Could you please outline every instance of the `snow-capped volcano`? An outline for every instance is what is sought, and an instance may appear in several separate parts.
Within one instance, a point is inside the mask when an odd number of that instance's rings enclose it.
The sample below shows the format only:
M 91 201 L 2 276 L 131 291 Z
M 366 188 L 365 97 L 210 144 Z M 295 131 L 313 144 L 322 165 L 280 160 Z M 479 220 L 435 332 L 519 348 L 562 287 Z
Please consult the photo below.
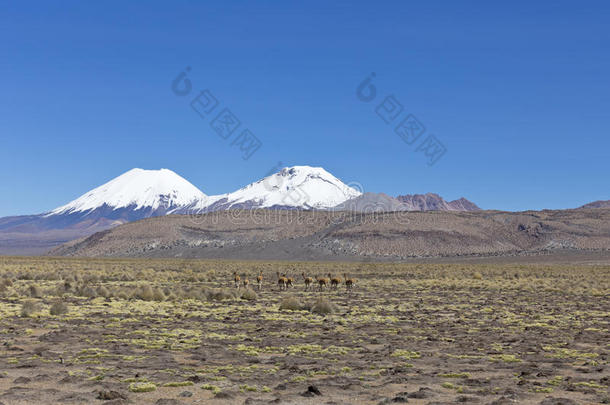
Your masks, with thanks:
M 181 207 L 204 203 L 208 197 L 192 184 L 174 172 L 168 169 L 150 170 L 135 168 L 90 191 L 73 201 L 50 212 L 45 216 L 80 213 L 88 213 L 97 209 L 106 208 L 115 210 L 128 208 L 135 211 L 145 210 L 151 213 L 157 212 L 164 214 Z
M 185 179 L 168 169 L 146 170 L 135 168 L 90 191 L 73 201 L 44 214 L 14 217 L 0 218 L 0 252 L 41 253 L 56 245 L 114 227 L 132 221 L 169 214 L 192 207 L 199 207 L 208 204 L 206 195 Z
M 310 209 L 323 209 L 333 207 L 347 200 L 361 195 L 360 191 L 347 185 L 321 167 L 300 166 L 286 167 L 278 172 L 246 186 L 234 192 L 225 194 L 208 197 L 210 202 L 206 207 L 206 211 L 213 211 L 234 208 L 287 208 Z

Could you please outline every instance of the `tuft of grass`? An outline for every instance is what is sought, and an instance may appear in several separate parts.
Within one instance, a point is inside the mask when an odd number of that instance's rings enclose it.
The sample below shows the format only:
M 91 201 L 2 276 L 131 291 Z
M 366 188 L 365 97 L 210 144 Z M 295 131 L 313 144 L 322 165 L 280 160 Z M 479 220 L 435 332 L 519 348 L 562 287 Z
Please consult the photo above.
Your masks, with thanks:
M 206 390 L 210 390 L 215 395 L 221 392 L 221 389 L 217 386 L 209 384 L 204 384 L 201 388 Z
M 103 286 L 99 286 L 96 291 L 98 297 L 108 298 L 110 295 L 110 293 L 107 288 Z
M 153 294 L 152 299 L 155 301 L 164 301 L 166 300 L 166 296 L 162 290 L 158 288 L 154 288 L 156 289 L 153 289 Z
M 252 301 L 256 300 L 258 297 L 257 293 L 253 290 L 250 288 L 248 288 L 242 293 L 241 298 L 242 299 Z
M 488 356 L 488 360 L 495 362 L 502 362 L 511 363 L 519 362 L 523 361 L 516 356 L 512 354 L 501 354 L 499 355 L 494 355 Z
M 40 298 L 44 295 L 43 294 L 41 287 L 36 284 L 31 284 L 28 288 L 28 295 L 33 298 Z
M 139 393 L 144 392 L 151 392 L 156 390 L 156 386 L 154 383 L 146 382 L 134 382 L 129 385 L 129 391 Z
M 134 296 L 135 298 L 146 301 L 152 301 L 154 298 L 154 293 L 152 288 L 149 284 L 145 284 L 143 285 L 142 285 L 135 291 Z
M 534 387 L 532 390 L 532 392 L 539 393 L 549 393 L 553 392 L 553 388 L 549 387 Z
M 129 298 L 129 294 L 126 293 L 128 292 L 122 291 L 121 291 L 116 294 L 116 298 L 122 300 L 128 300 Z
M 69 308 L 67 304 L 61 301 L 57 301 L 52 304 L 52 305 L 49 310 L 51 315 L 62 315 L 68 313 L 69 309 Z
M 207 293 L 208 295 L 207 296 L 208 300 L 213 301 L 220 301 L 233 299 L 235 298 L 234 293 L 232 289 L 226 288 L 220 288 L 222 289 L 217 289 L 211 290 Z
M 279 309 L 282 310 L 293 310 L 291 311 L 301 310 L 301 304 L 297 298 L 292 296 L 291 297 L 287 297 L 283 299 L 280 303 Z
M 34 300 L 25 300 L 22 305 L 21 310 L 21 317 L 29 317 L 33 315 L 35 313 L 39 311 L 40 307 L 38 303 Z
M 86 297 L 94 298 L 97 297 L 97 292 L 92 287 L 86 286 L 88 287 L 82 287 L 79 291 L 79 295 Z
M 333 304 L 325 298 L 319 298 L 314 304 L 311 308 L 311 312 L 314 313 L 324 315 L 333 313 L 336 309 L 334 304 Z
M 594 381 L 591 381 L 587 382 L 579 382 L 572 384 L 575 386 L 591 388 L 600 389 L 604 389 L 605 387 L 599 384 Z
M 421 357 L 419 353 L 418 352 L 401 349 L 398 349 L 393 352 L 391 356 L 394 357 L 399 357 L 405 360 L 407 360 L 416 359 Z

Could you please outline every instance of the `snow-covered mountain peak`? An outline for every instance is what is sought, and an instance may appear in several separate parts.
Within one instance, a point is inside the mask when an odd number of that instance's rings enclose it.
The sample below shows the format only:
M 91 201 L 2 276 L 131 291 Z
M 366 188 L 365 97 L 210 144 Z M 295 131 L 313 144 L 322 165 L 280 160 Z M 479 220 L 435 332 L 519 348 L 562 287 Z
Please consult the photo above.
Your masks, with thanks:
M 329 208 L 360 195 L 360 191 L 350 187 L 321 167 L 298 166 L 284 168 L 278 172 L 246 186 L 232 193 L 209 197 L 213 203 L 209 206 L 211 210 L 234 208 L 259 208 L 284 207 L 310 209 L 316 209 Z
M 169 210 L 176 207 L 198 204 L 207 199 L 206 195 L 188 181 L 169 169 L 149 170 L 135 168 L 90 191 L 73 201 L 52 211 L 48 215 L 66 214 L 81 212 L 88 212 L 105 206 L 116 209 L 131 207 L 135 210 L 144 209 L 153 211 L 159 209 Z

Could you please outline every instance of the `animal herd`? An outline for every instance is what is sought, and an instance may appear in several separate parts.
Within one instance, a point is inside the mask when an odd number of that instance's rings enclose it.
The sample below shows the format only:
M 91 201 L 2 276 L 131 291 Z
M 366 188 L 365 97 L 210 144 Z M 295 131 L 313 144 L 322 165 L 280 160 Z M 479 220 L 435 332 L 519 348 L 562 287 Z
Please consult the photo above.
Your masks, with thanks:
M 356 280 L 347 276 L 347 274 L 344 274 L 344 278 L 338 277 L 333 277 L 329 272 L 328 277 L 315 276 L 315 278 L 307 276 L 305 273 L 302 273 L 305 291 L 315 288 L 316 283 L 319 291 L 323 291 L 325 289 L 338 290 L 340 285 L 344 283 L 346 291 L 350 292 L 354 287 Z M 295 286 L 295 279 L 279 272 L 276 272 L 277 278 L 277 284 L 280 291 L 284 291 Z M 245 288 L 250 287 L 250 280 L 246 277 L 242 278 L 236 271 L 233 274 L 233 279 L 235 288 L 240 288 L 241 285 Z M 263 289 L 263 274 L 261 271 L 256 277 L 256 285 L 259 291 Z

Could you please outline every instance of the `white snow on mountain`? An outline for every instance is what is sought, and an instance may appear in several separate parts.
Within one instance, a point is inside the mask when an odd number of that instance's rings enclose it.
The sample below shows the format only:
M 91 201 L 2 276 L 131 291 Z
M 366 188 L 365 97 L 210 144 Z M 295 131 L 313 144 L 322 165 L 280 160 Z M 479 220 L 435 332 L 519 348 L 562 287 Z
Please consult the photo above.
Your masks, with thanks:
M 153 211 L 159 209 L 166 209 L 170 210 L 179 207 L 195 205 L 202 205 L 207 203 L 207 196 L 192 184 L 174 172 L 168 169 L 148 170 L 135 168 L 90 191 L 73 201 L 50 212 L 45 216 L 86 212 L 92 211 L 105 205 L 113 209 L 130 208 L 137 210 L 146 208 Z
M 234 192 L 225 194 L 208 197 L 207 210 L 214 210 L 236 208 L 263 208 L 280 207 L 310 209 L 321 209 L 333 207 L 345 201 L 363 194 L 359 190 L 350 187 L 321 167 L 300 166 L 286 167 L 278 172 L 246 186 Z

